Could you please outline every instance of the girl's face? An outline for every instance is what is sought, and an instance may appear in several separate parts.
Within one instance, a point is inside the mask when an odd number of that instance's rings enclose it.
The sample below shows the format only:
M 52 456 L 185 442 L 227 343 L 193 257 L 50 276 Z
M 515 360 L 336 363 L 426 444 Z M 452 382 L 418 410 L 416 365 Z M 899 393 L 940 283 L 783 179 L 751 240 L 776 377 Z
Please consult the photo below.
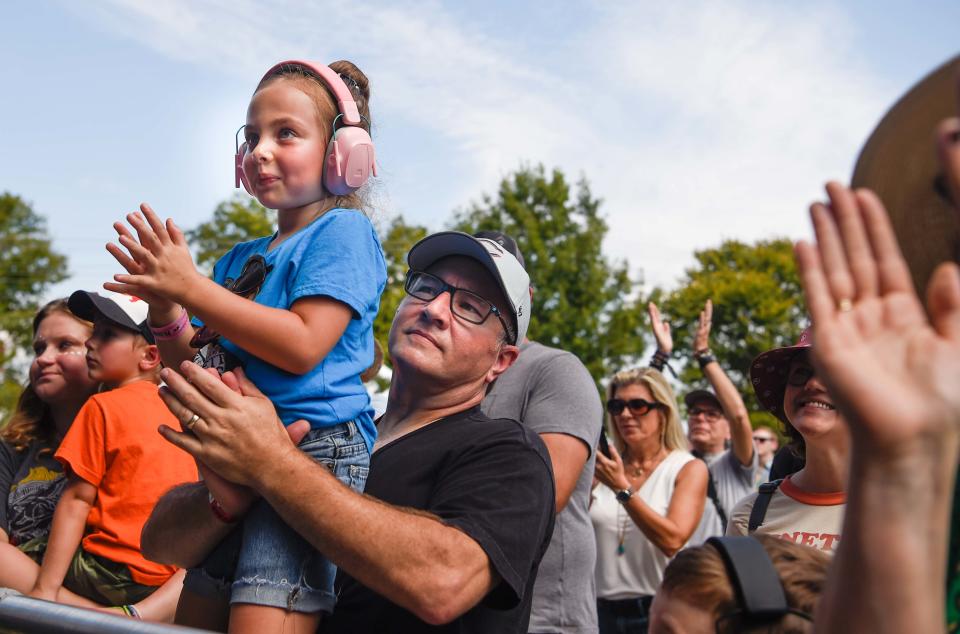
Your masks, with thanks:
M 327 194 L 322 185 L 323 164 L 329 133 L 327 126 L 322 126 L 313 99 L 287 79 L 279 78 L 271 81 L 254 94 L 248 109 L 245 131 L 247 150 L 243 158 L 243 170 L 249 184 L 259 202 L 268 208 L 280 211 L 300 209 L 325 198 Z
M 801 352 L 792 361 L 789 368 L 787 385 L 785 390 L 783 407 L 787 418 L 805 439 L 814 437 L 833 431 L 841 422 L 840 415 L 824 385 L 818 378 L 809 360 L 807 352 Z
M 662 419 L 661 411 L 657 408 L 653 407 L 642 413 L 636 413 L 629 407 L 625 407 L 620 414 L 612 415 L 613 421 L 622 440 L 628 445 L 637 441 L 659 436 Z M 651 403 L 656 403 L 655 399 L 647 386 L 643 384 L 638 383 L 618 387 L 611 398 L 620 399 L 628 402 L 638 399 Z
M 62 312 L 53 312 L 43 319 L 39 326 L 33 342 L 34 357 L 29 370 L 30 383 L 40 400 L 52 406 L 85 398 L 95 392 L 97 383 L 89 377 L 85 356 L 86 350 L 84 344 L 92 332 L 89 326 Z

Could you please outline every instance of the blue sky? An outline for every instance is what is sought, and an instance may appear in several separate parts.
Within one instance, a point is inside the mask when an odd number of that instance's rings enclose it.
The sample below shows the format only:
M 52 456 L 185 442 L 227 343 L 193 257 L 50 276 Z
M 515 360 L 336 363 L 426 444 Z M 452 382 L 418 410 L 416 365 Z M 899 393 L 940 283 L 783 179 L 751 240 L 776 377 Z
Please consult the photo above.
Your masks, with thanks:
M 355 2 L 348 5 L 322 1 L 182 0 L 61 2 L 7 2 L 0 28 L 0 51 L 6 88 L 0 103 L 4 151 L 0 153 L 0 188 L 23 196 L 46 218 L 57 249 L 69 255 L 71 279 L 53 289 L 51 297 L 80 288 L 93 289 L 120 269 L 102 247 L 115 236 L 110 224 L 145 200 L 187 229 L 209 218 L 216 204 L 233 194 L 233 134 L 244 119 L 249 96 L 261 74 L 277 60 L 299 57 L 321 60 L 351 59 L 371 77 L 371 102 L 381 175 L 372 192 L 378 223 L 399 214 L 437 230 L 444 227 L 452 211 L 495 191 L 501 178 L 519 165 L 541 163 L 589 180 L 612 229 L 604 247 L 610 256 L 627 259 L 649 284 L 672 285 L 692 260 L 693 249 L 716 245 L 724 238 L 804 237 L 809 233 L 805 210 L 828 178 L 846 179 L 866 135 L 897 96 L 929 70 L 959 51 L 960 3 L 954 2 L 577 2 Z

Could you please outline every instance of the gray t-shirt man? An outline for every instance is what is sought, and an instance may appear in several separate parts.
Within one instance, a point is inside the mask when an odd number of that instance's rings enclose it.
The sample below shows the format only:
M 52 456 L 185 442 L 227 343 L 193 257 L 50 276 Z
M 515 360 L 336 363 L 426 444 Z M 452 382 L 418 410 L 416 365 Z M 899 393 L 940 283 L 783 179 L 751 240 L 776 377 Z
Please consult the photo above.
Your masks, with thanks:
M 756 491 L 755 484 L 755 475 L 759 467 L 757 451 L 753 451 L 752 464 L 745 466 L 739 462 L 732 450 L 729 449 L 717 454 L 703 456 L 715 485 L 718 499 L 728 520 L 735 505 L 744 497 Z M 725 534 L 725 529 L 713 501 L 708 497 L 705 503 L 704 510 L 700 523 L 688 542 L 690 546 L 700 545 L 711 536 L 721 536 Z
M 595 463 L 594 449 L 598 442 L 603 418 L 603 408 L 593 379 L 576 355 L 533 342 L 525 342 L 517 360 L 495 383 L 481 405 L 482 411 L 490 417 L 514 419 L 538 433 L 563 433 L 579 439 L 588 447 L 589 456 L 566 506 L 557 517 L 552 540 L 541 562 L 535 585 L 529 632 L 557 632 L 565 634 L 597 633 L 595 577 L 595 539 L 588 513 L 589 499 Z

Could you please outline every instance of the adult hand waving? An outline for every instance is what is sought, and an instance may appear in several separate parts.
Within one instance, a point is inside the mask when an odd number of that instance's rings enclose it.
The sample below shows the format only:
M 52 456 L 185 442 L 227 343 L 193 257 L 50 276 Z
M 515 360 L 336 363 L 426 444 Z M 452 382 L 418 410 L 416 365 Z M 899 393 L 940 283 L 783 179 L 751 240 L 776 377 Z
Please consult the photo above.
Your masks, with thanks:
M 956 263 L 943 263 L 932 277 L 928 289 L 929 320 L 913 289 L 910 275 L 881 202 L 871 191 L 851 191 L 836 182 L 826 185 L 831 205 L 814 204 L 811 210 L 818 246 L 802 243 L 797 246 L 798 263 L 813 322 L 815 364 L 844 412 L 859 442 L 868 443 L 873 451 L 895 454 L 912 442 L 941 442 L 943 433 L 955 438 L 960 426 L 960 275 Z
M 702 352 L 709 349 L 709 337 L 712 325 L 712 302 L 709 298 L 705 304 L 704 309 L 700 312 L 698 326 L 694 341 L 694 353 Z
M 928 314 L 924 314 L 882 203 L 870 190 L 851 191 L 836 182 L 827 184 L 830 205 L 815 204 L 810 208 L 818 245 L 797 244 L 797 256 L 808 306 L 814 322 L 812 355 L 819 374 L 850 425 L 853 443 L 844 533 L 819 606 L 816 621 L 818 631 L 943 631 L 944 582 L 951 492 L 956 472 L 960 421 L 960 273 L 955 262 L 940 264 L 926 289 Z M 894 610 L 877 609 L 884 605 L 899 606 Z
M 671 329 L 669 322 L 663 319 L 656 304 L 651 301 L 648 305 L 648 313 L 650 320 L 652 330 L 657 344 L 657 350 L 667 356 L 671 354 L 673 347 L 673 343 Z

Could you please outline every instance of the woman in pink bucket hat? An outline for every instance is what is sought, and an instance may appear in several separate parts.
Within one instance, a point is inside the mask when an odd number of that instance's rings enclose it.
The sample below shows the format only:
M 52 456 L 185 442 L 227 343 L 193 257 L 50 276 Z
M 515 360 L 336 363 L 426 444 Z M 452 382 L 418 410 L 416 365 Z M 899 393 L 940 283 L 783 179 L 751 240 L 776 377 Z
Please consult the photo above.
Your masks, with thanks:
M 774 349 L 759 355 L 750 366 L 751 381 L 760 403 L 784 423 L 786 433 L 792 440 L 792 449 L 806 460 L 803 468 L 781 480 L 761 485 L 760 491 L 741 500 L 733 510 L 727 533 L 732 536 L 754 533 L 770 534 L 833 554 L 840 542 L 845 504 L 845 478 L 849 467 L 850 441 L 848 428 L 823 382 L 817 376 L 809 356 L 812 343 L 811 330 L 806 329 L 796 345 Z

